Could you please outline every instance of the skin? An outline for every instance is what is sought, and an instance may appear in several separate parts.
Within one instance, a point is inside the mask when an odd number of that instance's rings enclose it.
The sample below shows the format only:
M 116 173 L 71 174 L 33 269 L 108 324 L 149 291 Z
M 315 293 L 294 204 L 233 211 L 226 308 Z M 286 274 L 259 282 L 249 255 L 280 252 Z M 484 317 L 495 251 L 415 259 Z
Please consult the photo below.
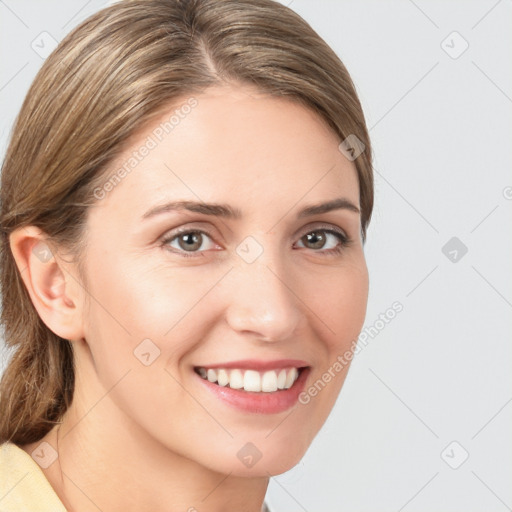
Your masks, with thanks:
M 338 373 L 310 402 L 276 414 L 246 413 L 209 395 L 192 367 L 242 359 L 302 358 L 312 367 L 305 389 L 318 380 L 357 337 L 364 322 L 368 293 L 368 275 L 360 233 L 360 215 L 345 208 L 299 219 L 295 213 L 304 206 L 343 197 L 359 207 L 359 189 L 355 165 L 338 150 L 339 139 L 315 113 L 289 100 L 267 96 L 246 85 L 214 87 L 197 96 L 198 105 L 112 190 L 89 211 L 86 266 L 87 288 L 82 287 L 74 264 L 55 249 L 53 258 L 43 263 L 31 249 L 45 237 L 36 227 L 22 228 L 11 235 L 11 247 L 32 300 L 43 321 L 54 332 L 72 342 L 76 364 L 75 399 L 60 424 L 39 441 L 22 447 L 29 455 L 45 440 L 58 451 L 58 459 L 43 471 L 68 510 L 84 512 L 101 510 L 116 511 L 260 511 L 270 477 L 288 470 L 299 462 L 334 406 L 349 367 Z M 225 203 L 242 210 L 243 218 L 236 220 L 189 212 L 168 212 L 142 222 L 142 213 L 163 202 L 178 199 Z M 208 230 L 201 246 L 187 253 L 179 237 L 164 245 L 161 239 L 179 227 Z M 324 244 L 309 242 L 305 236 L 321 226 L 341 229 L 352 241 L 337 254 L 324 253 L 342 242 L 328 233 Z M 117 169 L 176 108 L 163 110 L 161 118 L 138 132 L 112 169 Z M 259 242 L 264 252 L 250 265 L 236 253 L 237 246 L 249 235 Z M 134 356 L 133 350 L 147 337 L 160 349 L 160 355 L 147 367 Z M 263 456 L 251 469 L 240 462 L 236 453 L 248 442 L 252 442 Z

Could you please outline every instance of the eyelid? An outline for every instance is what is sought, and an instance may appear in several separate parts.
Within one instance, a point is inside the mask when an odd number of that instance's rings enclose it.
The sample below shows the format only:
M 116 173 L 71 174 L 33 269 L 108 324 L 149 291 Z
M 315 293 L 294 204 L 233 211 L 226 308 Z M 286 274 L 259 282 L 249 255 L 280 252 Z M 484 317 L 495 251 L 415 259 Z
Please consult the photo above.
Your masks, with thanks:
M 220 245 L 216 242 L 216 238 L 212 235 L 208 229 L 201 228 L 192 226 L 181 226 L 167 232 L 159 239 L 162 246 L 166 246 L 172 241 L 181 235 L 191 233 L 200 233 L 209 237 L 213 244 Z M 190 251 L 190 254 L 201 254 L 207 251 Z M 188 251 L 177 251 L 173 249 L 168 249 L 172 252 L 186 253 Z
M 297 237 L 298 233 L 302 233 L 302 236 L 316 229 L 320 229 L 333 230 L 348 239 L 349 237 L 346 231 L 332 223 L 317 221 L 302 227 L 292 236 Z M 195 222 L 192 226 L 188 225 L 178 227 L 168 231 L 162 235 L 161 239 L 169 240 L 180 234 L 194 231 L 203 232 L 211 238 L 214 238 L 208 228 L 204 228 L 200 226 L 196 226 Z M 202 222 L 201 224 L 207 224 L 209 223 Z M 220 238 L 224 238 L 221 233 Z
M 317 221 L 304 226 L 293 235 L 294 237 L 300 239 L 307 234 L 319 230 L 323 230 L 327 232 L 333 232 L 339 235 L 341 239 L 341 245 L 345 247 L 349 246 L 352 242 L 352 238 L 346 233 L 346 231 L 334 224 Z M 165 233 L 160 239 L 161 244 L 165 247 L 178 236 L 182 234 L 186 234 L 192 232 L 197 232 L 208 236 L 214 244 L 219 245 L 209 229 L 207 229 L 193 225 L 184 225 L 171 230 Z M 208 251 L 190 251 L 190 255 L 204 255 L 202 254 Z M 187 258 L 187 251 L 178 251 L 167 248 L 172 253 L 182 254 L 184 253 Z M 319 250 L 313 252 L 324 253 L 329 253 L 332 249 L 328 250 Z
M 314 222 L 302 228 L 298 231 L 303 233 L 302 236 L 312 231 L 324 229 L 327 230 L 331 230 L 336 232 L 341 235 L 345 240 L 349 239 L 349 236 L 346 231 L 335 225 L 336 224 L 318 222 Z

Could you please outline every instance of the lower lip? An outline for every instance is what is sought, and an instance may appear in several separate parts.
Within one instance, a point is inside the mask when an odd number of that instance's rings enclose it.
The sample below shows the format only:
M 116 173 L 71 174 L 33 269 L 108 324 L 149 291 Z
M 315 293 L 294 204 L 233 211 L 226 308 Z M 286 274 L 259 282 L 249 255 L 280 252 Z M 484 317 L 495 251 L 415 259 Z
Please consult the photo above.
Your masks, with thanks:
M 299 395 L 303 390 L 310 371 L 308 367 L 301 370 L 299 377 L 289 389 L 285 390 L 279 390 L 275 392 L 251 392 L 220 386 L 202 378 L 194 372 L 197 377 L 210 392 L 229 405 L 246 412 L 265 414 L 273 414 L 285 411 L 297 403 Z

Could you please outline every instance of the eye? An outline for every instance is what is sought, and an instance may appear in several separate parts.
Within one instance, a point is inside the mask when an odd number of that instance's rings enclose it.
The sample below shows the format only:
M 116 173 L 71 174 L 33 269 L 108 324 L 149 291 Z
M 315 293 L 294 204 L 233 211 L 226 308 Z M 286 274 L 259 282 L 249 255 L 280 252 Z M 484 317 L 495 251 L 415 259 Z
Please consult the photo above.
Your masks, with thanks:
M 182 228 L 174 231 L 162 239 L 162 245 L 172 252 L 184 257 L 203 256 L 203 252 L 209 249 L 222 248 L 214 243 L 210 234 L 203 230 Z M 303 244 L 308 244 L 313 251 L 328 256 L 338 254 L 346 247 L 351 244 L 351 240 L 346 234 L 331 227 L 328 228 L 320 227 L 306 232 L 299 240 L 303 247 L 307 249 Z
M 171 244 L 176 241 L 178 247 L 174 246 L 174 250 L 171 252 L 176 252 L 185 257 L 189 257 L 194 256 L 194 253 L 201 253 L 205 250 L 210 249 L 215 247 L 211 237 L 206 231 L 189 229 L 190 230 L 183 229 L 174 232 L 162 240 L 162 245 L 173 247 Z M 208 248 L 208 243 L 204 243 L 207 238 L 213 243 Z M 188 252 L 193 254 L 185 254 Z
M 339 253 L 352 242 L 343 232 L 330 228 L 318 228 L 307 233 L 300 238 L 299 242 L 313 246 L 312 249 L 316 252 L 329 255 Z

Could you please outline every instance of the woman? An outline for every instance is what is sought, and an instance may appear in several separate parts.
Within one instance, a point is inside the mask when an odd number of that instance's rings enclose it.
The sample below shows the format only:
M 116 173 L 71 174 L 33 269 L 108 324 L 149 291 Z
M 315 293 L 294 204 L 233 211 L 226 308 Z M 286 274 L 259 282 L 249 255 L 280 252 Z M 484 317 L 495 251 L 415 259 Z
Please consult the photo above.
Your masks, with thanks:
M 46 60 L 29 91 L 15 125 L 2 170 L 1 197 L 2 318 L 6 344 L 15 350 L 0 385 L 0 509 L 14 510 L 261 511 L 270 476 L 283 473 L 297 464 L 326 420 L 341 389 L 366 311 L 369 277 L 362 248 L 374 201 L 371 150 L 364 116 L 353 84 L 343 64 L 323 40 L 293 11 L 270 0 L 135 0 L 120 2 L 93 15 L 70 33 Z

